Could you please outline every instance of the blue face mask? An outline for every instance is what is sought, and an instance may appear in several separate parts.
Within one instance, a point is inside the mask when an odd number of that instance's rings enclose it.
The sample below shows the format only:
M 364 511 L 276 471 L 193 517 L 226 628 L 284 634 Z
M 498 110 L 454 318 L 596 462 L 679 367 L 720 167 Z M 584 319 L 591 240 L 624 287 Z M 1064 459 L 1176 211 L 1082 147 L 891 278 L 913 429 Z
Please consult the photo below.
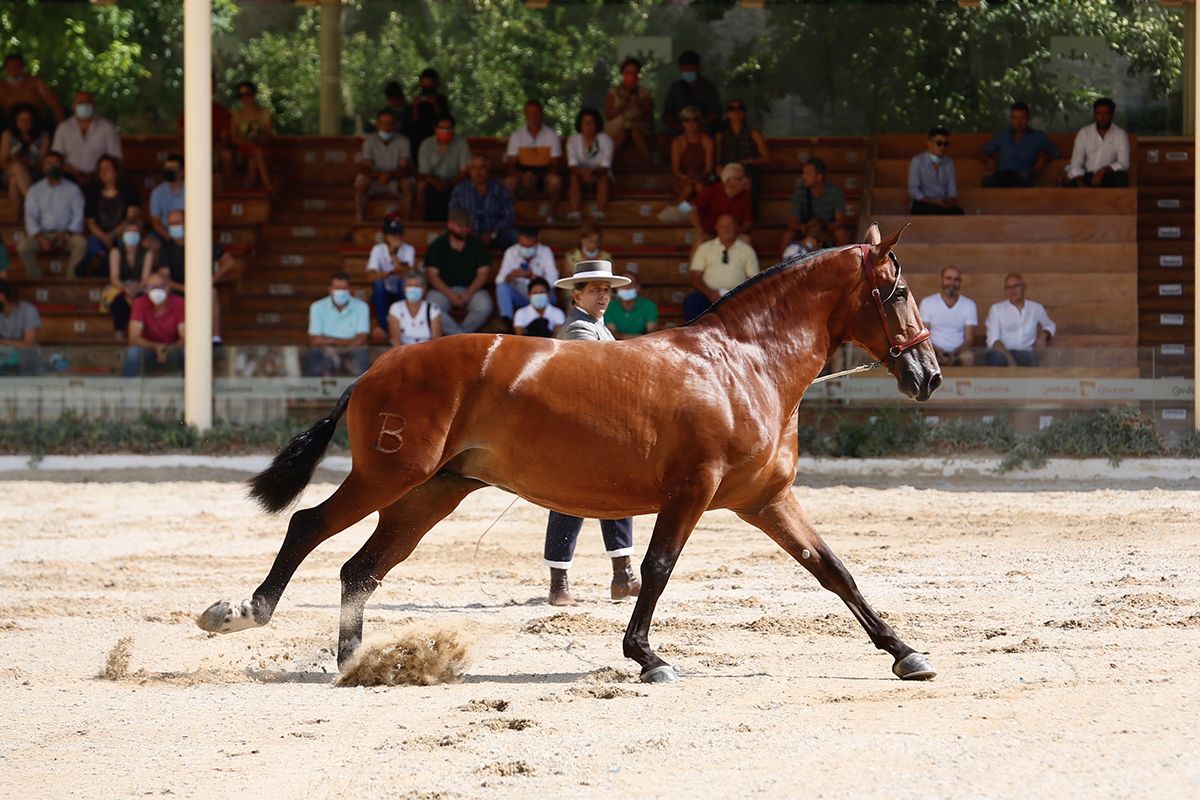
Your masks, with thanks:
M 179 240 L 183 240 L 184 236 L 184 225 L 180 224 L 172 224 L 168 226 L 168 232 L 172 239 Z
M 332 293 L 332 299 L 335 304 L 339 306 L 345 306 L 350 298 L 350 291 L 347 289 L 335 289 Z
M 522 257 L 526 259 L 533 258 L 536 254 L 537 250 L 536 246 L 529 247 L 523 246 L 519 246 L 519 252 Z
M 617 290 L 618 297 L 623 301 L 631 301 L 636 299 L 638 293 L 637 289 L 631 288 L 623 288 Z
M 683 71 L 681 74 L 681 78 L 686 82 L 693 83 L 697 80 L 698 72 L 694 71 Z
M 136 231 L 127 231 L 122 234 L 122 240 L 127 246 L 134 247 L 138 246 L 141 240 L 140 232 Z
M 377 132 L 380 139 L 385 142 L 389 142 L 395 135 L 395 133 L 391 131 L 381 131 L 383 130 Z
M 406 286 L 404 292 L 407 301 L 415 303 L 421 301 L 424 295 L 424 288 L 419 286 Z
M 532 306 L 536 309 L 541 310 L 546 308 L 549 304 L 549 295 L 544 293 L 530 295 L 529 299 Z

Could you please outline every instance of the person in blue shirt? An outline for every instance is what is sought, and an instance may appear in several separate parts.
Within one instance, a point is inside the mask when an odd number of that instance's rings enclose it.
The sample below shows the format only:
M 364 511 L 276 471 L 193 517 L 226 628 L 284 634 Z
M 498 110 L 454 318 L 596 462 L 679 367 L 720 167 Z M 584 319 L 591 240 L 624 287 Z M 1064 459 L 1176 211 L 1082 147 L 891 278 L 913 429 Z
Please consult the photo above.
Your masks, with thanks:
M 908 194 L 911 200 L 910 212 L 915 215 L 962 215 L 964 210 L 956 204 L 958 193 L 954 161 L 946 154 L 949 147 L 949 131 L 943 127 L 934 127 L 929 130 L 926 146 L 927 151 L 911 158 L 908 174 Z
M 370 308 L 367 303 L 351 295 L 349 277 L 343 270 L 332 275 L 328 296 L 311 304 L 308 332 L 310 346 L 305 359 L 305 375 L 324 377 L 340 374 L 360 375 L 371 365 L 367 344 L 370 328 Z
M 984 175 L 983 182 L 984 187 L 1027 187 L 1033 185 L 1049 160 L 1059 158 L 1061 153 L 1045 133 L 1030 127 L 1030 110 L 1028 104 L 1018 101 L 1010 107 L 1011 128 L 998 132 L 982 149 L 990 174 Z

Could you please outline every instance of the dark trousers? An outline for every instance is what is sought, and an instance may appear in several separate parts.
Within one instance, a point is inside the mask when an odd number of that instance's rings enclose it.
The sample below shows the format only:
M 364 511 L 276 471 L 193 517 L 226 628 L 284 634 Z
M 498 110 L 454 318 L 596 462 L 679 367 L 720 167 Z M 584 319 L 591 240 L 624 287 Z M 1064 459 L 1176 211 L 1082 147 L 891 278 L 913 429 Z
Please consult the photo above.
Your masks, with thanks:
M 1100 188 L 1125 188 L 1129 186 L 1129 176 L 1127 171 L 1114 171 L 1110 170 L 1104 174 L 1100 184 Z M 1070 184 L 1085 187 L 1092 187 L 1093 172 L 1086 172 L 1079 180 L 1079 184 Z
M 1007 353 L 1011 355 L 1017 366 L 1028 367 L 1038 367 L 1038 356 L 1035 350 L 1024 350 L 1008 349 Z M 998 350 L 989 348 L 985 355 L 984 362 L 986 366 L 1008 366 L 1009 362 L 1004 353 Z
M 685 296 L 683 304 L 683 313 L 685 322 L 690 322 L 702 314 L 710 307 L 711 303 L 705 295 L 697 290 Z
M 110 306 L 110 311 L 112 318 L 114 331 L 123 333 L 127 332 L 129 326 L 131 315 L 131 307 L 129 302 L 125 295 L 121 294 L 114 299 Z
M 953 205 L 946 207 L 938 204 L 915 200 L 911 203 L 910 212 L 913 215 L 964 215 L 964 210 L 960 207 Z
M 1031 170 L 999 170 L 983 178 L 983 186 L 994 188 L 1007 188 L 1028 187 L 1033 185 L 1034 177 Z
M 394 283 L 399 290 L 394 292 L 388 290 L 387 285 L 390 277 L 374 281 L 372 287 L 371 304 L 378 326 L 386 332 L 388 328 L 388 313 L 392 304 L 404 298 L 403 289 L 404 284 L 403 279 L 396 277 Z
M 550 511 L 547 526 L 544 554 L 545 563 L 552 567 L 566 569 L 570 567 L 578 536 L 584 523 L 582 518 Z M 613 520 L 599 520 L 607 554 L 612 558 L 632 555 L 633 537 L 631 516 L 623 519 Z

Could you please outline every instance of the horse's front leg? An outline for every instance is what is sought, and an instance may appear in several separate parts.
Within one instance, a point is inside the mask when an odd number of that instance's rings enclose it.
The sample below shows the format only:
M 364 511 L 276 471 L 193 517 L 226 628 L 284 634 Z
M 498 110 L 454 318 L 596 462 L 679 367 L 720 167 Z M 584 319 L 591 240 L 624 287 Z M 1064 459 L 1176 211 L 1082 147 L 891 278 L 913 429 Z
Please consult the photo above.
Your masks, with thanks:
M 936 673 L 929 659 L 903 642 L 889 625 L 881 619 L 860 593 L 852 576 L 819 535 L 788 486 L 775 500 L 756 513 L 738 513 L 741 518 L 762 530 L 815 576 L 823 587 L 835 593 L 845 603 L 877 648 L 889 652 L 894 658 L 893 673 L 905 680 L 925 680 L 933 678 Z

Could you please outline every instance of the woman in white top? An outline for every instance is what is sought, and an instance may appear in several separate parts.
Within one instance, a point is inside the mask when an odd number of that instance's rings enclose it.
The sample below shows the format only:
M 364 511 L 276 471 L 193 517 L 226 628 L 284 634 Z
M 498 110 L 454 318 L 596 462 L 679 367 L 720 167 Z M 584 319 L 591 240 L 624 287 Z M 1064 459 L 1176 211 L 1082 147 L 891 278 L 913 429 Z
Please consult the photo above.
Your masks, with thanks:
M 529 282 L 528 290 L 529 304 L 517 310 L 514 319 L 514 332 L 518 335 L 554 337 L 558 329 L 565 321 L 565 313 L 552 304 L 549 284 L 544 278 L 535 277 Z
M 404 282 L 404 299 L 393 304 L 389 310 L 388 321 L 389 338 L 393 346 L 407 345 L 431 340 L 442 336 L 441 312 L 437 305 L 425 300 L 426 288 L 426 281 L 422 273 L 409 273 Z
M 610 186 L 612 180 L 611 169 L 614 146 L 612 140 L 603 130 L 603 118 L 595 108 L 585 108 L 578 115 L 576 121 L 576 133 L 569 137 L 567 144 L 567 155 L 570 174 L 569 201 L 571 210 L 568 215 L 568 221 L 580 222 L 583 187 L 595 186 L 596 196 L 594 219 L 604 219 Z

